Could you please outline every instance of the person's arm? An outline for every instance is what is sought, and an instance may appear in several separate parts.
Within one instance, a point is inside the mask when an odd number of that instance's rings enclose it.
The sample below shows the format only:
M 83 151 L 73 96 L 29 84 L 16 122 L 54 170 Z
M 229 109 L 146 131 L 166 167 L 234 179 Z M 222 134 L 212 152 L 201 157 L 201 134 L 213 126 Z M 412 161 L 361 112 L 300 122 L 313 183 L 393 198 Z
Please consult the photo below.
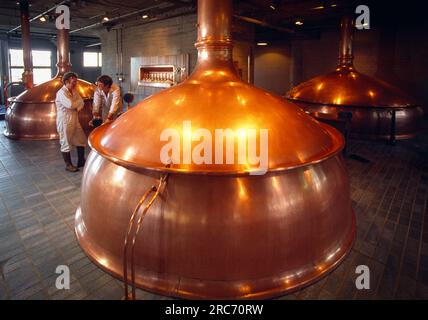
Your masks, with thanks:
M 100 108 L 102 100 L 100 96 L 100 94 L 99 90 L 95 90 L 93 102 L 93 109 L 92 114 L 93 112 L 93 117 L 99 118 L 100 116 Z
M 77 111 L 81 111 L 84 107 L 84 102 L 82 98 L 78 92 L 75 92 L 75 96 L 74 100 L 75 106 L 77 110 Z
M 65 93 L 63 89 L 60 89 L 57 93 L 55 103 L 56 101 L 57 106 L 61 106 L 61 107 L 69 109 L 74 109 L 73 106 L 71 95 L 69 96 Z
M 107 119 L 109 120 L 113 120 L 113 116 L 118 112 L 120 105 L 121 101 L 121 97 L 120 88 L 116 86 L 115 90 L 112 91 L 112 101 L 108 115 Z

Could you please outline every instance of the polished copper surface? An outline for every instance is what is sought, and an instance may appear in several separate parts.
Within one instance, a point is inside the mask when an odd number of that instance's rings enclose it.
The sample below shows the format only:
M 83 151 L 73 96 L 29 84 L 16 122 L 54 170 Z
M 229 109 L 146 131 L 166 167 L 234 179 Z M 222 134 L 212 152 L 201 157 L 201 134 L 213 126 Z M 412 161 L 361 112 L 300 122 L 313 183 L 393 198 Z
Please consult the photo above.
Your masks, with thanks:
M 22 80 L 27 90 L 34 86 L 33 79 L 32 55 L 31 51 L 30 40 L 30 33 L 29 10 L 29 4 L 28 0 L 19 0 L 20 10 L 21 25 L 22 35 L 23 58 L 24 70 L 22 76 Z
M 339 61 L 337 69 L 330 73 L 316 77 L 298 85 L 287 93 L 287 98 L 296 103 L 307 111 L 336 114 L 341 111 L 352 112 L 353 116 L 351 124 L 351 134 L 355 136 L 381 138 L 389 138 L 391 131 L 391 110 L 396 109 L 396 134 L 398 139 L 411 138 L 420 130 L 422 125 L 423 109 L 415 100 L 399 89 L 385 82 L 358 72 L 353 65 L 352 41 L 354 29 L 354 23 L 352 18 L 344 17 L 341 24 L 341 43 L 339 53 Z
M 7 109 L 5 120 L 6 124 L 5 136 L 12 139 L 33 140 L 45 140 L 58 139 L 58 135 L 56 125 L 56 112 L 55 99 L 57 91 L 62 87 L 61 78 L 65 72 L 70 71 L 71 67 L 69 59 L 69 32 L 65 29 L 59 29 L 57 39 L 58 55 L 57 74 L 53 79 L 33 87 L 25 91 L 16 97 L 11 99 L 11 107 Z M 92 117 L 92 102 L 95 86 L 89 82 L 79 79 L 77 86 L 77 90 L 82 97 L 85 103 L 84 109 L 79 112 L 79 119 L 83 129 L 88 135 L 91 130 L 88 124 Z
M 122 279 L 129 263 L 132 271 L 127 274 L 127 282 L 132 282 L 133 269 L 137 287 L 167 295 L 188 298 L 265 298 L 279 295 L 312 283 L 334 268 L 350 250 L 355 234 L 355 221 L 351 206 L 349 181 L 341 154 L 344 143 L 342 136 L 333 128 L 316 121 L 294 105 L 276 96 L 241 81 L 233 67 L 231 36 L 231 0 L 198 0 L 198 63 L 192 75 L 184 82 L 144 100 L 113 122 L 95 129 L 88 139 L 92 149 L 83 173 L 81 202 L 76 214 L 75 229 L 80 244 L 89 257 L 105 270 Z M 193 128 L 205 128 L 212 131 L 218 128 L 249 128 L 269 130 L 269 160 L 266 174 L 253 176 L 249 165 L 193 164 L 186 165 L 173 163 L 167 168 L 159 159 L 162 146 L 160 135 L 165 128 L 176 128 L 183 137 L 183 121 L 191 120 Z M 136 238 L 130 258 L 125 255 L 129 227 Z M 136 219 L 141 223 L 132 227 Z

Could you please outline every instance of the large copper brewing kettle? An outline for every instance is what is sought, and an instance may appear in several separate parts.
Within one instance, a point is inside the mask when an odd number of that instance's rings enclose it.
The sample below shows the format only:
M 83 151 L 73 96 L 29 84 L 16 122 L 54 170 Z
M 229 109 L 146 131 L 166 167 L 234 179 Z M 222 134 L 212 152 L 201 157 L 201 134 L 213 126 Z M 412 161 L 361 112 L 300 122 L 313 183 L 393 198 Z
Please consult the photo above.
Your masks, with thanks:
M 353 56 L 352 45 L 354 30 L 354 20 L 350 17 L 343 17 L 341 24 L 341 39 L 338 68 L 330 73 L 313 78 L 291 89 L 287 94 L 287 98 L 309 112 L 318 112 L 336 115 L 341 111 L 352 112 L 351 135 L 356 137 L 390 139 L 393 122 L 393 111 L 395 111 L 395 135 L 397 139 L 404 139 L 414 137 L 422 129 L 423 109 L 417 102 L 401 90 L 381 80 L 367 76 L 357 71 L 353 65 Z
M 57 91 L 63 86 L 61 79 L 63 75 L 71 69 L 71 65 L 69 61 L 69 32 L 65 29 L 59 29 L 57 40 L 58 52 L 57 75 L 52 79 L 48 81 L 30 88 L 19 95 L 11 99 L 11 106 L 7 110 L 5 118 L 6 126 L 4 133 L 5 136 L 12 139 L 33 140 L 45 140 L 58 139 L 58 135 L 56 125 L 56 112 L 55 99 Z M 91 130 L 88 124 L 92 117 L 92 103 L 95 87 L 94 85 L 86 81 L 78 79 L 77 90 L 82 97 L 85 104 L 83 110 L 79 112 L 79 119 L 83 129 L 88 135 Z
M 189 298 L 259 298 L 276 296 L 313 282 L 336 266 L 351 248 L 355 232 L 354 215 L 351 206 L 349 181 L 341 153 L 344 143 L 341 135 L 333 128 L 319 123 L 292 104 L 279 97 L 241 81 L 233 67 L 230 32 L 231 18 L 231 0 L 198 0 L 198 63 L 192 76 L 181 84 L 146 99 L 110 124 L 105 124 L 93 131 L 89 138 L 92 149 L 83 173 L 80 206 L 76 213 L 75 230 L 80 244 L 88 256 L 103 269 L 144 289 L 170 296 Z M 160 133 L 167 128 L 176 128 L 184 137 L 183 122 L 189 120 L 193 129 L 204 128 L 212 132 L 217 128 L 248 128 L 269 130 L 269 159 L 267 173 L 263 175 L 249 175 L 252 169 L 246 164 L 173 164 L 166 166 L 160 159 L 160 151 L 166 142 L 160 141 Z

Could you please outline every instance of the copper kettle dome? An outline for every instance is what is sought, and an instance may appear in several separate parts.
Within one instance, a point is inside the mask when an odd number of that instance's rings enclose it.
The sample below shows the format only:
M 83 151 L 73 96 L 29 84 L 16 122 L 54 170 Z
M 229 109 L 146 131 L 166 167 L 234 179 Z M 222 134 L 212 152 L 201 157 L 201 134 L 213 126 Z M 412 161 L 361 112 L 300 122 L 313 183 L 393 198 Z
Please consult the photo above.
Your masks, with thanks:
M 355 223 L 351 203 L 348 177 L 340 152 L 345 144 L 342 137 L 335 129 L 317 122 L 297 107 L 279 97 L 241 81 L 233 67 L 231 31 L 232 9 L 231 0 L 198 0 L 198 63 L 192 75 L 181 84 L 149 97 L 111 123 L 103 125 L 93 131 L 89 138 L 91 149 L 83 175 L 80 206 L 77 211 L 75 229 L 80 244 L 89 257 L 105 270 L 122 279 L 144 289 L 167 295 L 188 298 L 258 298 L 279 295 L 315 281 L 338 264 L 350 249 L 355 233 Z M 268 171 L 262 175 L 252 175 L 254 168 L 250 163 L 216 164 L 172 161 L 168 166 L 159 157 L 165 142 L 159 138 L 165 128 L 176 129 L 182 139 L 187 133 L 184 125 L 188 120 L 193 128 L 213 132 L 218 128 L 268 130 Z M 234 156 L 238 159 L 239 145 L 235 139 Z
M 11 107 L 7 109 L 5 120 L 6 120 L 6 127 L 4 134 L 7 138 L 29 140 L 45 140 L 58 139 L 58 135 L 56 125 L 56 112 L 55 99 L 57 91 L 63 86 L 61 79 L 63 75 L 71 69 L 69 57 L 69 31 L 65 29 L 58 29 L 57 40 L 57 51 L 58 59 L 57 66 L 58 70 L 56 76 L 52 79 L 28 89 L 16 97 L 11 99 Z M 92 101 L 95 88 L 95 85 L 83 80 L 78 79 L 77 88 L 85 103 L 84 109 L 79 112 L 79 119 L 83 129 L 89 134 L 90 130 L 88 123 L 92 117 Z
M 336 114 L 340 111 L 352 112 L 351 133 L 355 136 L 375 138 L 389 138 L 391 131 L 391 111 L 396 110 L 396 137 L 400 139 L 413 137 L 421 128 L 421 123 L 423 111 L 416 101 L 400 89 L 378 79 L 367 76 L 357 71 L 353 65 L 353 53 L 352 46 L 354 30 L 354 20 L 347 16 L 342 19 L 341 26 L 341 40 L 338 65 L 335 71 L 311 79 L 291 89 L 287 94 L 287 98 L 308 111 L 332 114 Z

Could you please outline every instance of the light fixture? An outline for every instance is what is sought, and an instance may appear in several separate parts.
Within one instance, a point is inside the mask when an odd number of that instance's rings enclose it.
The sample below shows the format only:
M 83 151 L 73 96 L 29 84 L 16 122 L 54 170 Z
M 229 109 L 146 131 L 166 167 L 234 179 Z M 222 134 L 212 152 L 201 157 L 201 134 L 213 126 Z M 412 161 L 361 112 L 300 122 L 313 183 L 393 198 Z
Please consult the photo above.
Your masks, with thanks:
M 331 4 L 331 7 L 336 7 L 338 5 L 336 4 Z
M 148 15 L 147 14 L 143 14 L 141 17 L 143 18 L 141 19 L 147 19 L 148 17 Z
M 38 19 L 42 22 L 46 22 L 47 21 L 46 16 L 42 15 L 44 16 L 42 16 Z
M 271 3 L 270 4 L 269 6 L 272 10 L 276 10 L 282 6 L 280 5 L 282 5 L 280 0 L 273 0 L 269 2 Z
M 107 16 L 103 17 L 102 21 L 103 20 L 105 22 L 109 21 L 109 19 Z
M 266 46 L 269 44 L 266 42 L 257 42 L 257 46 Z
M 316 10 L 321 10 L 325 8 L 323 5 L 319 5 L 321 6 L 314 7 L 311 9 Z
M 295 21 L 295 25 L 300 26 L 304 24 L 302 20 L 299 19 Z
M 17 0 L 16 5 L 20 5 L 20 1 L 18 1 Z M 29 7 L 32 7 L 32 5 L 30 2 Z

